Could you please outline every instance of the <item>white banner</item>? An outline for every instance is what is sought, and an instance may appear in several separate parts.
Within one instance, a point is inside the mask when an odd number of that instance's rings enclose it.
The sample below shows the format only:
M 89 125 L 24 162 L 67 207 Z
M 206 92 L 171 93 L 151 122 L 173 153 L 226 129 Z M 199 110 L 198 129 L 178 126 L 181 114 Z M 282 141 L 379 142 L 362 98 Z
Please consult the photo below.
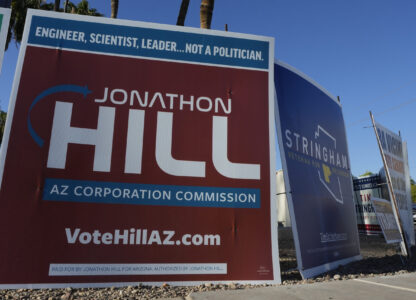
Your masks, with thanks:
M 227 263 L 187 263 L 181 264 L 173 263 L 167 264 L 50 264 L 49 271 L 49 276 L 93 276 L 101 275 L 99 276 L 108 275 L 173 275 L 196 274 L 227 274 Z

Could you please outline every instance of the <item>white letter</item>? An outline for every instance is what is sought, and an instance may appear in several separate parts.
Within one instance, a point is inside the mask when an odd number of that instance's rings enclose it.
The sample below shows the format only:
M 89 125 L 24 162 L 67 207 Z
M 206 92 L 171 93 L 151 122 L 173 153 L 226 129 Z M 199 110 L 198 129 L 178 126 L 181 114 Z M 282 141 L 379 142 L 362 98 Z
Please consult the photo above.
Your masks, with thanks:
M 229 178 L 242 179 L 253 179 L 260 180 L 260 164 L 255 164 L 233 163 L 228 160 L 228 152 L 227 148 L 228 138 L 227 117 L 213 116 L 213 127 L 212 148 L 213 162 L 215 167 L 220 174 L 224 176 Z
M 145 112 L 142 110 L 130 109 L 129 112 L 128 128 L 127 137 L 126 155 L 125 160 L 125 173 L 134 174 L 141 174 L 143 143 L 144 119 Z
M 197 110 L 204 112 L 208 112 L 211 111 L 213 105 L 212 104 L 212 100 L 208 97 L 207 97 L 202 96 L 197 99 L 196 104 Z M 201 104 L 201 103 L 204 99 L 207 103 L 208 104 L 206 108 L 203 108 Z
M 83 244 L 89 244 L 91 241 L 92 237 L 90 233 L 88 232 L 84 232 L 80 234 L 79 239 L 80 243 Z
M 308 155 L 308 141 L 306 137 L 302 137 L 303 153 L 304 154 Z
M 156 243 L 157 245 L 161 245 L 162 243 L 159 232 L 157 230 L 153 230 L 151 233 L 147 244 L 149 245 L 153 245 L 151 244 Z
M 183 244 L 189 246 L 187 245 L 191 245 L 191 242 L 189 240 L 192 236 L 189 234 L 185 234 L 184 236 L 183 234 L 182 241 Z
M 215 101 L 215 112 L 218 113 L 219 111 L 219 107 L 220 105 L 224 113 L 229 114 L 231 113 L 231 98 L 228 98 L 228 106 L 226 107 L 222 98 L 216 98 Z
M 174 94 L 166 93 L 166 96 L 169 97 L 170 101 L 169 104 L 170 102 L 169 107 L 171 109 L 173 109 L 173 100 L 179 96 L 176 94 Z
M 122 235 L 121 233 L 120 235 L 120 230 L 116 229 L 115 231 L 114 238 L 114 244 L 119 244 L 120 240 L 124 241 L 123 242 L 123 244 L 128 244 L 128 230 L 124 230 Z
M 109 245 L 112 244 L 113 236 L 112 234 L 107 232 L 108 233 L 104 233 L 102 236 L 102 240 L 101 238 L 103 244 Z
M 285 131 L 286 141 L 287 139 L 286 144 L 286 146 L 289 148 L 293 147 L 292 146 L 292 140 L 290 136 L 291 132 L 290 130 L 286 129 Z
M 300 135 L 297 133 L 293 133 L 293 134 L 296 138 L 296 150 L 299 151 L 299 139 Z
M 67 238 L 67 242 L 70 244 L 74 244 L 77 238 L 80 231 L 80 229 L 78 228 L 76 228 L 73 235 L 71 233 L 71 229 L 69 228 L 65 228 L 65 230 Z
M 106 102 L 107 98 L 108 91 L 108 87 L 105 87 L 103 99 L 95 99 L 94 101 L 98 103 L 101 103 Z
M 55 183 L 52 189 L 51 188 L 50 194 L 56 193 L 58 196 L 60 194 L 58 188 L 58 187 Z
M 166 108 L 162 95 L 160 92 L 156 92 L 153 96 L 153 97 L 149 105 L 149 107 L 153 107 L 154 104 L 157 98 L 159 98 L 162 108 Z
M 175 233 L 175 231 L 169 231 L 165 230 L 164 232 L 163 230 L 163 233 L 165 236 L 163 243 L 163 245 L 174 245 L 174 241 L 171 240 Z
M 184 106 L 185 105 L 189 105 L 190 107 L 190 111 L 193 111 L 194 101 L 194 96 L 190 96 L 190 100 L 188 101 L 184 100 L 184 96 L 182 95 L 180 95 L 180 110 L 183 110 Z
M 146 107 L 148 102 L 148 92 L 145 92 L 145 97 L 143 102 L 138 91 L 134 90 L 132 90 L 130 96 L 130 106 L 133 106 L 134 102 L 134 96 L 136 95 L 138 101 L 140 106 L 142 107 Z
M 96 244 L 101 244 L 100 239 L 99 239 L 101 235 L 100 231 L 99 230 L 95 230 L 93 233 L 93 243 Z
M 79 128 L 70 126 L 71 121 L 72 109 L 73 104 L 57 101 L 56 103 L 53 121 L 53 125 L 51 137 L 47 166 L 49 168 L 65 169 L 68 144 L 70 143 L 88 145 L 94 145 L 95 149 L 93 171 L 109 172 L 111 165 L 111 158 L 113 139 L 115 112 L 115 108 L 99 106 L 98 120 L 97 129 Z
M 126 91 L 122 89 L 113 89 L 110 94 L 110 98 L 111 102 L 115 104 L 119 104 L 121 105 L 126 103 L 128 99 L 128 96 Z M 115 93 L 121 93 L 123 96 L 122 100 L 116 100 L 114 96 Z
M 42 27 L 38 27 L 40 26 L 36 27 L 36 31 L 35 35 L 37 36 L 41 36 L 41 31 Z
M 176 176 L 205 177 L 205 162 L 195 161 L 177 160 L 172 157 L 172 133 L 173 113 L 169 112 L 158 112 L 156 136 L 156 160 L 158 165 L 165 173 Z

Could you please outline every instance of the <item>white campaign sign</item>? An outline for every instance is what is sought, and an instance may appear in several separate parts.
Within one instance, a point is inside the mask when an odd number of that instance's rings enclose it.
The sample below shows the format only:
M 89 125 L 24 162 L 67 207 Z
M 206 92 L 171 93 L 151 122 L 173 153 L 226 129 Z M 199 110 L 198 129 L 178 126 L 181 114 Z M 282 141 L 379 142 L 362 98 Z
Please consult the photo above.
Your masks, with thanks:
M 375 123 L 376 128 L 380 141 L 388 171 L 386 174 L 390 174 L 393 191 L 389 191 L 394 194 L 397 204 L 401 222 L 407 243 L 414 243 L 414 230 L 411 212 L 411 196 L 410 191 L 407 187 L 410 183 L 409 171 L 406 172 L 407 164 L 407 153 L 404 149 L 402 140 L 400 136 L 377 123 Z
M 381 198 L 371 197 L 370 199 L 375 211 L 376 216 L 382 230 L 384 236 L 387 243 L 400 243 L 402 240 L 399 228 L 393 213 L 391 202 Z
M 408 211 L 407 210 L 408 215 L 408 219 L 409 225 L 413 230 L 410 235 L 410 240 L 409 240 L 411 245 L 415 245 L 415 241 L 414 226 L 412 226 L 413 222 L 412 203 L 411 194 L 411 190 L 410 175 L 408 159 L 407 142 L 403 141 L 403 147 L 404 167 L 405 174 L 406 194 L 409 200 L 407 200 L 410 205 Z

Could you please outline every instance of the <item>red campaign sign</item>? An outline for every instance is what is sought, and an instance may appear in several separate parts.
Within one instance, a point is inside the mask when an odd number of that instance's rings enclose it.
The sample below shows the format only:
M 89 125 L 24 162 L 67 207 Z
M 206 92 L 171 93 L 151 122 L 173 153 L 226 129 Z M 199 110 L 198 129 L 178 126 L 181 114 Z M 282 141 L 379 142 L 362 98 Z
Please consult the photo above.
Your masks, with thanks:
M 0 245 L 0 282 L 3 287 L 76 285 L 91 286 L 138 282 L 163 283 L 220 281 L 280 282 L 273 200 L 274 147 L 271 104 L 271 73 L 266 69 L 223 66 L 221 62 L 205 64 L 110 53 L 74 50 L 61 41 L 61 48 L 49 48 L 50 34 L 36 41 L 55 13 L 31 12 L 28 17 L 29 29 L 22 45 L 2 153 L 2 177 L 0 195 L 0 231 L 3 241 Z M 157 25 L 143 23 L 102 20 L 97 24 L 95 19 L 76 16 L 64 17 L 62 24 L 77 29 L 77 22 L 100 25 L 151 28 Z M 166 32 L 176 32 L 176 27 L 160 26 Z M 191 30 L 196 37 L 205 36 L 198 30 Z M 188 29 L 180 29 L 182 35 L 189 34 Z M 222 40 L 233 34 L 221 33 Z M 179 39 L 176 44 L 178 49 L 183 49 Z

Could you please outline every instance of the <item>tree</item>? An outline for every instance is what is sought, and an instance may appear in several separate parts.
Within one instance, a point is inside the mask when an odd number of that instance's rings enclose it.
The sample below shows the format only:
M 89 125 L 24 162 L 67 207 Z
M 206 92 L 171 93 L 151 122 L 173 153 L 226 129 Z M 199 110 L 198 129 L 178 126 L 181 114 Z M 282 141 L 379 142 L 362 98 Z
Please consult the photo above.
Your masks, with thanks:
M 11 40 L 14 39 L 16 43 L 20 43 L 23 35 L 24 26 L 26 17 L 27 9 L 39 9 L 53 11 L 56 7 L 58 12 L 63 10 L 59 9 L 60 1 L 54 0 L 54 3 L 48 3 L 43 0 L 12 0 L 11 5 L 12 10 L 11 12 L 10 23 L 6 44 L 6 51 L 8 47 Z M 75 13 L 83 15 L 98 16 L 103 16 L 96 9 L 90 8 L 87 0 L 83 0 L 78 3 L 78 5 L 66 0 L 65 3 L 65 8 L 69 7 L 69 9 Z
M 73 3 L 69 1 L 68 6 L 72 14 L 73 13 L 81 15 L 96 16 L 102 16 L 104 15 L 100 13 L 94 8 L 90 8 L 89 6 L 89 2 L 86 0 L 82 0 L 76 5 Z
M 189 4 L 189 0 L 182 0 L 178 16 L 176 25 L 180 26 L 184 26 L 185 19 L 186 17 Z
M 117 18 L 119 2 L 119 0 L 111 0 L 111 18 Z
M 365 176 L 375 175 L 370 171 L 366 171 L 364 174 L 360 175 L 360 177 Z
M 58 12 L 60 8 L 60 0 L 55 0 L 54 7 L 54 11 L 57 11 Z
M 39 9 L 41 8 L 40 0 L 13 0 L 11 4 L 11 10 L 12 8 L 10 19 L 10 25 L 8 30 L 8 34 L 6 42 L 6 51 L 12 38 L 16 40 L 16 42 L 20 43 L 23 33 L 24 26 L 26 14 L 28 8 Z
M 410 179 L 411 183 L 411 194 L 412 202 L 415 203 L 416 203 L 416 183 L 412 178 Z
M 214 0 L 201 0 L 200 13 L 200 26 L 201 28 L 210 29 L 211 27 L 211 23 L 214 6 Z
M 5 125 L 6 121 L 7 113 L 1 110 L 0 111 L 0 145 L 2 142 L 3 135 L 4 133 Z

